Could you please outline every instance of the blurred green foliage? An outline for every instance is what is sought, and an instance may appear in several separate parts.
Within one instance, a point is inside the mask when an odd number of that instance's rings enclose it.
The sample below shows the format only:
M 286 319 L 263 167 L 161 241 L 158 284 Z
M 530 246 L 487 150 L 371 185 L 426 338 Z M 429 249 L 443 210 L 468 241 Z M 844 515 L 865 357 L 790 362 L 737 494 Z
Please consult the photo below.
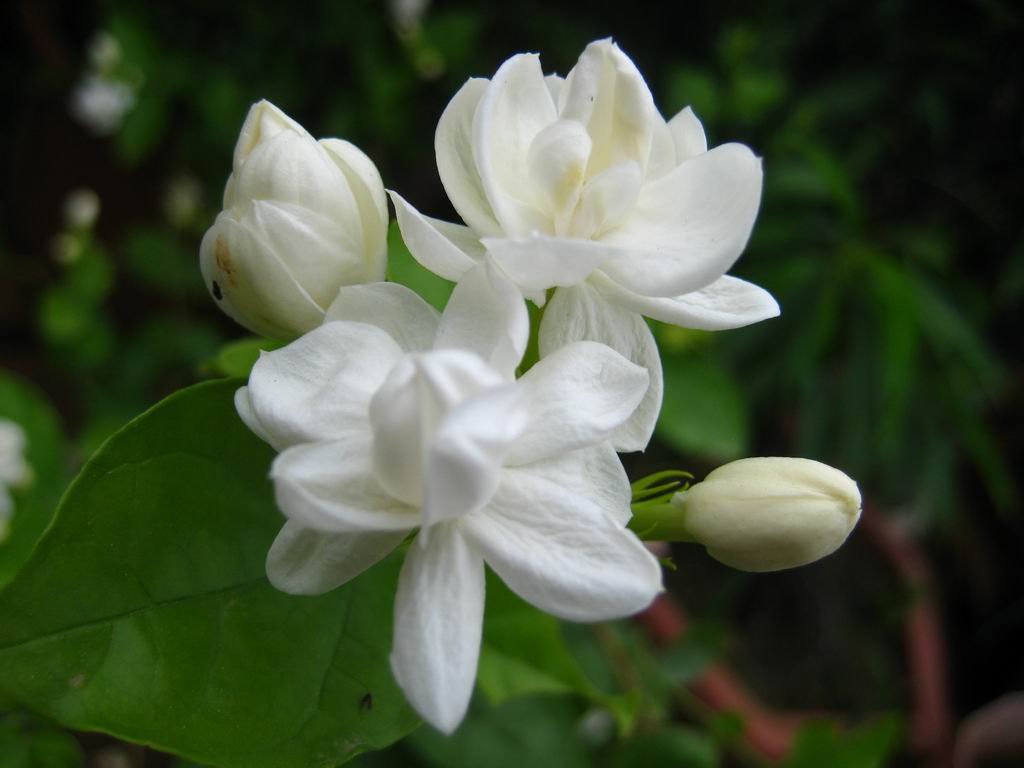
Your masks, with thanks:
M 6 375 L 0 378 L 0 414 L 25 426 L 38 483 L 18 498 L 11 540 L 0 548 L 0 583 L 12 577 L 48 521 L 69 475 L 114 431 L 165 394 L 205 376 L 243 374 L 266 346 L 218 315 L 195 269 L 199 238 L 216 213 L 237 132 L 250 102 L 268 97 L 317 134 L 351 138 L 376 161 L 386 181 L 426 212 L 452 218 L 432 162 L 432 128 L 451 93 L 470 75 L 488 75 L 513 51 L 540 50 L 547 69 L 565 74 L 586 41 L 612 33 L 639 64 L 666 116 L 692 104 L 713 144 L 744 140 L 765 158 L 765 188 L 759 223 L 735 273 L 768 288 L 782 304 L 782 317 L 744 330 L 713 334 L 656 327 L 665 365 L 666 395 L 655 455 L 696 470 L 750 453 L 802 455 L 834 463 L 858 479 L 867 499 L 944 542 L 979 525 L 991 508 L 1019 527 L 1019 488 L 1007 419 L 1018 399 L 1015 320 L 1024 289 L 1024 235 L 1020 221 L 1022 94 L 1021 11 L 1001 0 L 936 8 L 908 1 L 688 5 L 686 25 L 661 24 L 664 8 L 595 8 L 590 4 L 440 2 L 413 21 L 392 12 L 402 3 L 314 0 L 301 6 L 190 1 L 172 5 L 103 0 L 72 10 L 28 2 L 10 26 L 22 28 L 37 74 L 26 79 L 17 49 L 0 73 L 26 104 L 16 162 L 0 230 L 5 365 L 28 372 L 59 408 L 58 420 L 44 395 Z M 581 628 L 526 614 L 507 635 L 500 621 L 488 623 L 477 699 L 468 721 L 453 740 L 424 731 L 386 752 L 359 758 L 366 765 L 709 765 L 750 762 L 737 747 L 742 718 L 696 712 L 677 696 L 681 686 L 730 653 L 729 613 L 720 606 L 667 650 L 654 650 L 634 627 Z M 87 39 L 102 29 L 118 40 L 122 55 L 108 73 L 133 87 L 136 102 L 113 137 L 101 142 L 63 124 L 68 94 L 87 65 Z M 845 733 L 820 722 L 803 728 L 785 765 L 876 766 L 900 748 L 898 721 L 882 719 Z M 0 754 L 13 765 L 70 766 L 81 758 L 68 737 L 24 714 L 0 718 Z M 413 261 L 392 229 L 389 274 L 441 308 L 452 288 Z M 83 182 L 100 190 L 104 209 L 95 227 L 53 223 L 63 195 Z M 865 657 L 889 642 L 873 613 L 856 621 Z M 35 193 L 38 162 L 66 187 Z M 82 174 L 52 144 L 67 140 L 77 161 L 100 158 Z M 722 586 L 720 603 L 733 604 L 747 580 L 737 577 Z M 42 229 L 28 201 L 34 193 L 53 209 Z M 34 131 L 45 122 L 64 132 Z

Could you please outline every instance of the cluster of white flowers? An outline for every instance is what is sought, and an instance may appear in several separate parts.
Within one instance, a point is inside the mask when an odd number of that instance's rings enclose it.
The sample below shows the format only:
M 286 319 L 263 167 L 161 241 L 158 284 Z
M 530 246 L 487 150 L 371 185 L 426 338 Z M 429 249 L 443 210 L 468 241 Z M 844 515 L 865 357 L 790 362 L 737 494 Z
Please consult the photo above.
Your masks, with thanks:
M 625 616 L 644 609 L 662 589 L 659 564 L 629 528 L 632 489 L 616 452 L 644 450 L 651 437 L 663 397 L 659 350 L 643 316 L 691 328 L 714 330 L 738 327 L 778 315 L 778 305 L 765 290 L 725 274 L 745 248 L 760 203 L 761 162 L 747 147 L 731 143 L 708 150 L 701 124 L 690 108 L 665 121 L 635 65 L 612 41 L 589 44 L 568 77 L 544 76 L 537 55 L 515 55 L 489 80 L 472 78 L 453 98 L 438 124 L 435 146 L 441 181 L 465 225 L 431 219 L 391 192 L 404 241 L 420 264 L 457 284 L 440 315 L 411 290 L 384 280 L 388 215 L 385 191 L 374 164 L 352 144 L 336 139 L 317 140 L 267 101 L 254 105 L 241 131 L 221 213 L 201 244 L 201 267 L 208 289 L 225 312 L 257 333 L 295 341 L 260 358 L 235 402 L 245 424 L 279 452 L 271 469 L 278 505 L 288 519 L 267 558 L 267 575 L 277 588 L 296 594 L 319 594 L 345 583 L 409 540 L 395 602 L 392 671 L 413 707 L 434 726 L 449 733 L 462 721 L 472 692 L 482 632 L 485 562 L 523 599 L 559 617 L 587 622 Z M 841 545 L 860 511 L 855 483 L 829 467 L 792 469 L 778 458 L 748 471 L 734 463 L 661 507 L 678 511 L 680 539 L 701 541 L 722 561 L 751 570 L 791 567 L 824 555 Z M 539 327 L 531 329 L 526 300 L 543 308 Z M 762 485 L 775 506 L 759 515 L 758 495 Z M 532 332 L 536 339 L 538 362 L 523 361 Z M 793 514 L 773 513 L 789 497 L 797 499 Z

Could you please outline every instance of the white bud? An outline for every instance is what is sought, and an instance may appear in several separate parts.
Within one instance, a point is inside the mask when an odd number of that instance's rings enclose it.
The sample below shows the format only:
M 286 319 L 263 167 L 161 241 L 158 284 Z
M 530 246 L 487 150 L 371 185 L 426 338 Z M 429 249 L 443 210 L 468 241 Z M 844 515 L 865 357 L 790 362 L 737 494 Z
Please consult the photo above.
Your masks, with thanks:
M 203 238 L 199 261 L 207 288 L 227 315 L 258 334 L 285 339 L 297 337 L 319 325 L 341 286 L 383 280 L 386 264 L 387 207 L 382 181 L 373 163 L 354 145 L 334 138 L 317 142 L 301 126 L 267 101 L 261 101 L 251 108 L 236 145 L 232 173 L 225 188 L 224 209 Z
M 861 496 L 856 483 L 841 471 L 816 461 L 798 458 L 760 457 L 734 461 L 711 472 L 704 481 L 676 495 L 671 502 L 682 512 L 687 533 L 695 541 L 704 545 L 711 556 L 729 566 L 746 571 L 773 571 L 805 565 L 832 553 L 845 541 L 860 516 Z

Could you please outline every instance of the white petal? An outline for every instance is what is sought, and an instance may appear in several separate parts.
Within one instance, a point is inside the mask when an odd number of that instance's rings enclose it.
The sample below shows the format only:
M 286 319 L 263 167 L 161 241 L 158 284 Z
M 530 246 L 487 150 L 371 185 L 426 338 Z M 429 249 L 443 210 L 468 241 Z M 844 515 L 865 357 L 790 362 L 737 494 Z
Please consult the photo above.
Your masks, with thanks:
M 390 191 L 402 237 L 411 254 L 425 268 L 446 279 L 456 282 L 478 262 L 450 237 L 466 229 L 422 215 L 394 191 Z M 467 233 L 462 233 L 465 240 Z
M 473 119 L 480 101 L 490 82 L 485 79 L 474 78 L 467 81 L 451 100 L 440 118 L 435 135 L 435 147 L 437 166 L 442 183 L 448 196 L 459 215 L 470 227 L 481 235 L 496 235 L 501 233 L 501 228 L 487 199 L 473 153 Z
M 657 115 L 654 122 L 651 153 L 645 177 L 647 181 L 653 180 L 673 170 L 678 164 L 674 139 L 671 131 L 668 125 L 661 116 Z
M 531 413 L 530 425 L 514 447 L 508 459 L 508 464 L 524 464 L 576 449 L 595 445 L 605 440 L 630 417 L 647 392 L 650 377 L 645 369 L 632 363 L 607 346 L 589 341 L 578 341 L 550 352 L 521 377 L 518 384 L 528 402 Z
M 488 261 L 478 265 L 464 275 L 455 288 L 440 320 L 434 345 L 437 349 L 460 348 L 476 353 L 511 382 L 524 353 L 529 335 L 529 318 L 525 302 L 519 290 Z
M 765 290 L 751 283 L 729 276 L 724 276 L 704 288 L 674 298 L 654 298 L 642 296 L 626 290 L 598 273 L 591 281 L 608 300 L 626 309 L 663 322 L 686 328 L 714 331 L 738 328 L 780 315 L 780 309 L 774 298 Z
M 324 148 L 307 135 L 303 136 L 290 131 L 285 131 L 256 146 L 234 174 L 233 193 L 236 202 L 262 200 L 287 203 L 300 206 L 334 221 L 352 235 L 355 242 L 363 242 L 362 224 L 354 196 L 344 175 Z
M 563 488 L 568 492 L 589 500 L 622 525 L 626 524 L 632 515 L 631 507 L 632 491 L 630 482 L 620 459 L 610 443 L 606 442 L 596 446 L 578 450 L 519 467 L 506 467 L 504 471 L 508 477 L 515 479 L 521 472 L 541 477 Z
M 467 544 L 452 522 L 435 527 L 425 548 L 416 541 L 410 548 L 401 572 L 395 603 L 394 638 L 391 667 L 396 680 L 412 706 L 427 722 L 444 733 L 452 733 L 463 719 L 473 690 L 481 641 L 484 601 L 484 562 Z
M 296 280 L 281 259 L 249 225 L 240 223 L 227 212 L 221 212 L 202 240 L 200 250 L 200 267 L 206 286 L 222 311 L 247 328 L 260 335 L 281 339 L 294 338 L 319 325 L 323 318 L 323 309 Z
M 480 100 L 474 120 L 473 154 L 487 198 L 505 234 L 513 236 L 525 235 L 535 230 L 549 231 L 552 223 L 539 212 L 528 174 L 528 152 L 537 133 L 556 120 L 556 110 L 542 73 L 538 57 L 534 54 L 520 54 L 508 59 L 497 71 Z
M 687 106 L 673 117 L 668 124 L 676 150 L 677 164 L 707 152 L 707 143 L 702 124 L 691 107 Z
M 416 293 L 403 285 L 383 282 L 342 287 L 325 315 L 325 322 L 336 321 L 352 321 L 373 325 L 387 332 L 404 352 L 425 351 L 432 348 L 440 317 L 439 313 Z
M 255 147 L 284 131 L 290 131 L 312 140 L 312 138 L 301 125 L 273 104 L 265 99 L 252 104 L 243 124 L 234 150 L 233 167 L 236 171 Z
M 381 487 L 394 497 L 418 508 L 423 502 L 424 471 L 432 437 L 448 413 L 462 403 L 488 390 L 506 385 L 506 380 L 474 353 L 460 349 L 446 349 L 408 355 L 398 362 L 369 402 L 369 418 L 373 433 L 372 458 L 375 475 Z
M 379 172 L 368 156 L 350 142 L 332 138 L 319 141 L 346 177 L 358 207 L 363 230 L 369 280 L 383 280 L 386 268 L 387 250 L 387 233 L 389 218 L 386 195 Z
M 422 509 L 423 525 L 428 526 L 440 521 L 462 516 L 480 509 L 489 501 L 497 487 L 505 459 L 511 448 L 523 433 L 529 422 L 529 411 L 519 388 L 510 385 L 490 390 L 460 405 L 447 414 L 431 440 L 424 483 L 424 495 Z
M 755 220 L 760 200 L 762 179 L 761 161 L 747 147 L 737 144 L 726 144 L 684 162 L 673 171 L 645 185 L 635 207 L 622 224 L 604 236 L 602 242 L 629 250 L 628 255 L 607 261 L 602 267 L 607 274 L 627 289 L 648 296 L 677 296 L 706 286 L 724 274 L 734 263 L 745 247 Z
M 382 489 L 372 473 L 369 433 L 354 432 L 336 440 L 301 444 L 287 449 L 278 455 L 272 465 L 271 471 L 278 507 L 291 519 L 303 526 L 327 532 L 356 533 L 391 531 L 407 531 L 419 525 L 420 515 L 415 509 L 393 498 Z
M 543 291 L 550 287 L 575 285 L 585 280 L 595 269 L 608 260 L 622 255 L 623 251 L 592 241 L 535 234 L 527 237 L 505 239 L 485 238 L 483 242 L 488 252 L 506 275 L 525 293 Z
M 586 239 L 596 237 L 617 225 L 634 206 L 640 193 L 643 178 L 640 166 L 636 162 L 627 161 L 607 168 L 599 174 L 588 181 L 583 190 L 581 203 L 570 225 L 570 230 L 574 236 Z
M 303 595 L 314 595 L 326 593 L 346 583 L 385 557 L 400 544 L 406 535 L 405 531 L 373 533 L 327 533 L 304 527 L 290 519 L 277 535 L 267 555 L 266 572 L 269 580 L 276 589 L 290 594 Z
M 255 234 L 263 240 L 285 263 L 289 271 L 321 308 L 327 309 L 340 285 L 366 282 L 375 278 L 365 256 L 362 229 L 349 231 L 344 226 L 313 211 L 291 204 L 257 200 L 243 211 L 243 221 L 251 225 Z
M 544 81 L 551 95 L 553 103 L 557 105 L 559 102 L 561 90 L 566 79 L 556 74 L 551 74 L 544 77 Z
M 611 40 L 599 40 L 588 45 L 569 75 L 560 93 L 559 115 L 561 119 L 577 120 L 585 125 L 593 141 L 593 151 L 587 171 L 588 177 L 592 177 L 610 167 L 623 162 L 634 162 L 643 170 L 647 167 L 657 113 L 652 96 L 642 76 L 630 59 Z
M 504 478 L 492 502 L 486 508 L 459 521 L 463 531 L 507 585 L 524 600 L 560 618 L 578 621 L 597 621 L 622 617 L 643 610 L 662 589 L 659 563 L 634 535 L 592 503 L 545 479 L 522 473 L 513 480 Z
M 572 288 L 559 288 L 547 306 L 539 332 L 539 347 L 542 358 L 573 342 L 588 340 L 607 345 L 626 358 L 647 370 L 650 376 L 650 384 L 640 403 L 625 424 L 614 432 L 610 439 L 617 451 L 625 452 L 645 450 L 653 433 L 662 402 L 663 384 L 660 358 L 654 337 L 646 323 L 640 315 L 608 302 L 588 282 Z
M 381 329 L 360 323 L 330 322 L 315 329 L 283 348 L 262 354 L 252 369 L 247 390 L 252 412 L 272 446 L 279 450 L 295 444 L 330 438 L 346 432 L 355 426 L 368 428 L 368 409 L 370 399 L 402 352 L 394 340 Z
M 527 158 L 529 180 L 538 196 L 538 200 L 556 222 L 556 233 L 563 234 L 559 225 L 568 222 L 569 216 L 579 201 L 592 144 L 584 126 L 575 120 L 558 120 L 540 131 L 531 144 Z
M 275 439 L 269 434 L 260 421 L 252 406 L 248 387 L 244 386 L 235 391 L 234 402 L 237 413 L 245 425 L 262 440 L 270 445 L 275 446 Z

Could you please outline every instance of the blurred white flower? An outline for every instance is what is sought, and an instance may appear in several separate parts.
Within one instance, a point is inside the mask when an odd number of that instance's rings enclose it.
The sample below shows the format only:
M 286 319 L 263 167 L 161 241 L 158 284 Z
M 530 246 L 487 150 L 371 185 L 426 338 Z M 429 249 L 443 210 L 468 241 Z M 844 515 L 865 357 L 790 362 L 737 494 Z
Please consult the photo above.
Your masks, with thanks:
M 26 437 L 24 430 L 16 423 L 7 419 L 0 419 L 0 544 L 9 536 L 9 525 L 13 510 L 13 499 L 9 489 L 23 487 L 32 481 L 32 471 L 25 459 Z
M 861 510 L 861 496 L 856 482 L 836 468 L 809 459 L 777 457 L 759 457 L 738 460 L 715 469 L 701 482 L 675 496 L 672 502 L 681 515 L 679 524 L 689 537 L 705 546 L 711 556 L 727 565 L 746 571 L 773 571 L 808 564 L 834 552 L 846 539 L 858 521 Z
M 110 72 L 121 60 L 122 49 L 120 43 L 114 35 L 104 30 L 94 34 L 88 45 L 88 60 L 93 70 L 101 73 Z
M 81 188 L 73 191 L 66 196 L 64 202 L 64 217 L 66 226 L 73 229 L 83 230 L 92 228 L 99 216 L 101 205 L 100 199 L 96 192 L 88 188 Z
M 667 122 L 659 114 L 645 82 L 631 60 L 610 39 L 590 43 L 567 78 L 543 76 L 537 55 L 521 54 L 506 61 L 491 80 L 471 78 L 453 98 L 440 120 L 434 140 L 440 176 L 450 199 L 468 228 L 422 216 L 397 194 L 392 194 L 403 236 L 413 255 L 428 269 L 455 281 L 487 251 L 525 296 L 542 305 L 549 289 L 556 288 L 540 328 L 540 351 L 543 356 L 574 340 L 601 341 L 651 371 L 652 385 L 636 414 L 613 439 L 620 451 L 645 448 L 660 410 L 662 391 L 661 365 L 654 340 L 642 315 L 689 328 L 716 330 L 746 325 L 779 314 L 777 302 L 760 287 L 725 275 L 745 248 L 759 207 L 762 180 L 761 161 L 743 144 L 726 144 L 708 151 L 702 127 L 689 107 Z
M 405 31 L 417 28 L 430 5 L 430 0 L 389 0 L 389 7 L 392 18 L 399 29 Z
M 267 101 L 252 106 L 236 144 L 232 173 L 225 187 L 223 209 L 201 242 L 200 265 L 207 288 L 224 312 L 256 333 L 277 338 L 291 339 L 318 326 L 341 286 L 382 280 L 386 269 L 387 202 L 376 166 L 355 146 L 339 139 L 314 140 L 301 126 Z
M 135 105 L 135 93 L 133 88 L 121 81 L 91 74 L 87 74 L 81 79 L 72 94 L 71 109 L 73 116 L 94 134 L 100 137 L 114 135 L 122 124 L 125 116 Z
M 181 228 L 187 226 L 195 217 L 202 201 L 203 191 L 201 183 L 197 177 L 189 173 L 183 173 L 174 176 L 166 186 L 162 200 L 164 213 L 172 225 Z
M 658 562 L 625 526 L 630 514 L 630 483 L 606 437 L 633 412 L 648 387 L 648 373 L 605 346 L 586 341 L 568 345 L 513 380 L 528 337 L 528 319 L 519 291 L 486 262 L 463 276 L 442 316 L 405 287 L 388 283 L 343 287 L 323 324 L 283 349 L 263 354 L 235 401 L 245 423 L 280 452 L 271 470 L 278 505 L 289 519 L 267 557 L 270 582 L 288 593 L 313 594 L 333 590 L 385 556 L 418 528 L 403 565 L 396 598 L 392 671 L 413 707 L 433 726 L 450 733 L 463 718 L 473 687 L 481 639 L 485 561 L 521 598 L 557 616 L 572 620 L 604 620 L 644 609 L 662 587 Z

